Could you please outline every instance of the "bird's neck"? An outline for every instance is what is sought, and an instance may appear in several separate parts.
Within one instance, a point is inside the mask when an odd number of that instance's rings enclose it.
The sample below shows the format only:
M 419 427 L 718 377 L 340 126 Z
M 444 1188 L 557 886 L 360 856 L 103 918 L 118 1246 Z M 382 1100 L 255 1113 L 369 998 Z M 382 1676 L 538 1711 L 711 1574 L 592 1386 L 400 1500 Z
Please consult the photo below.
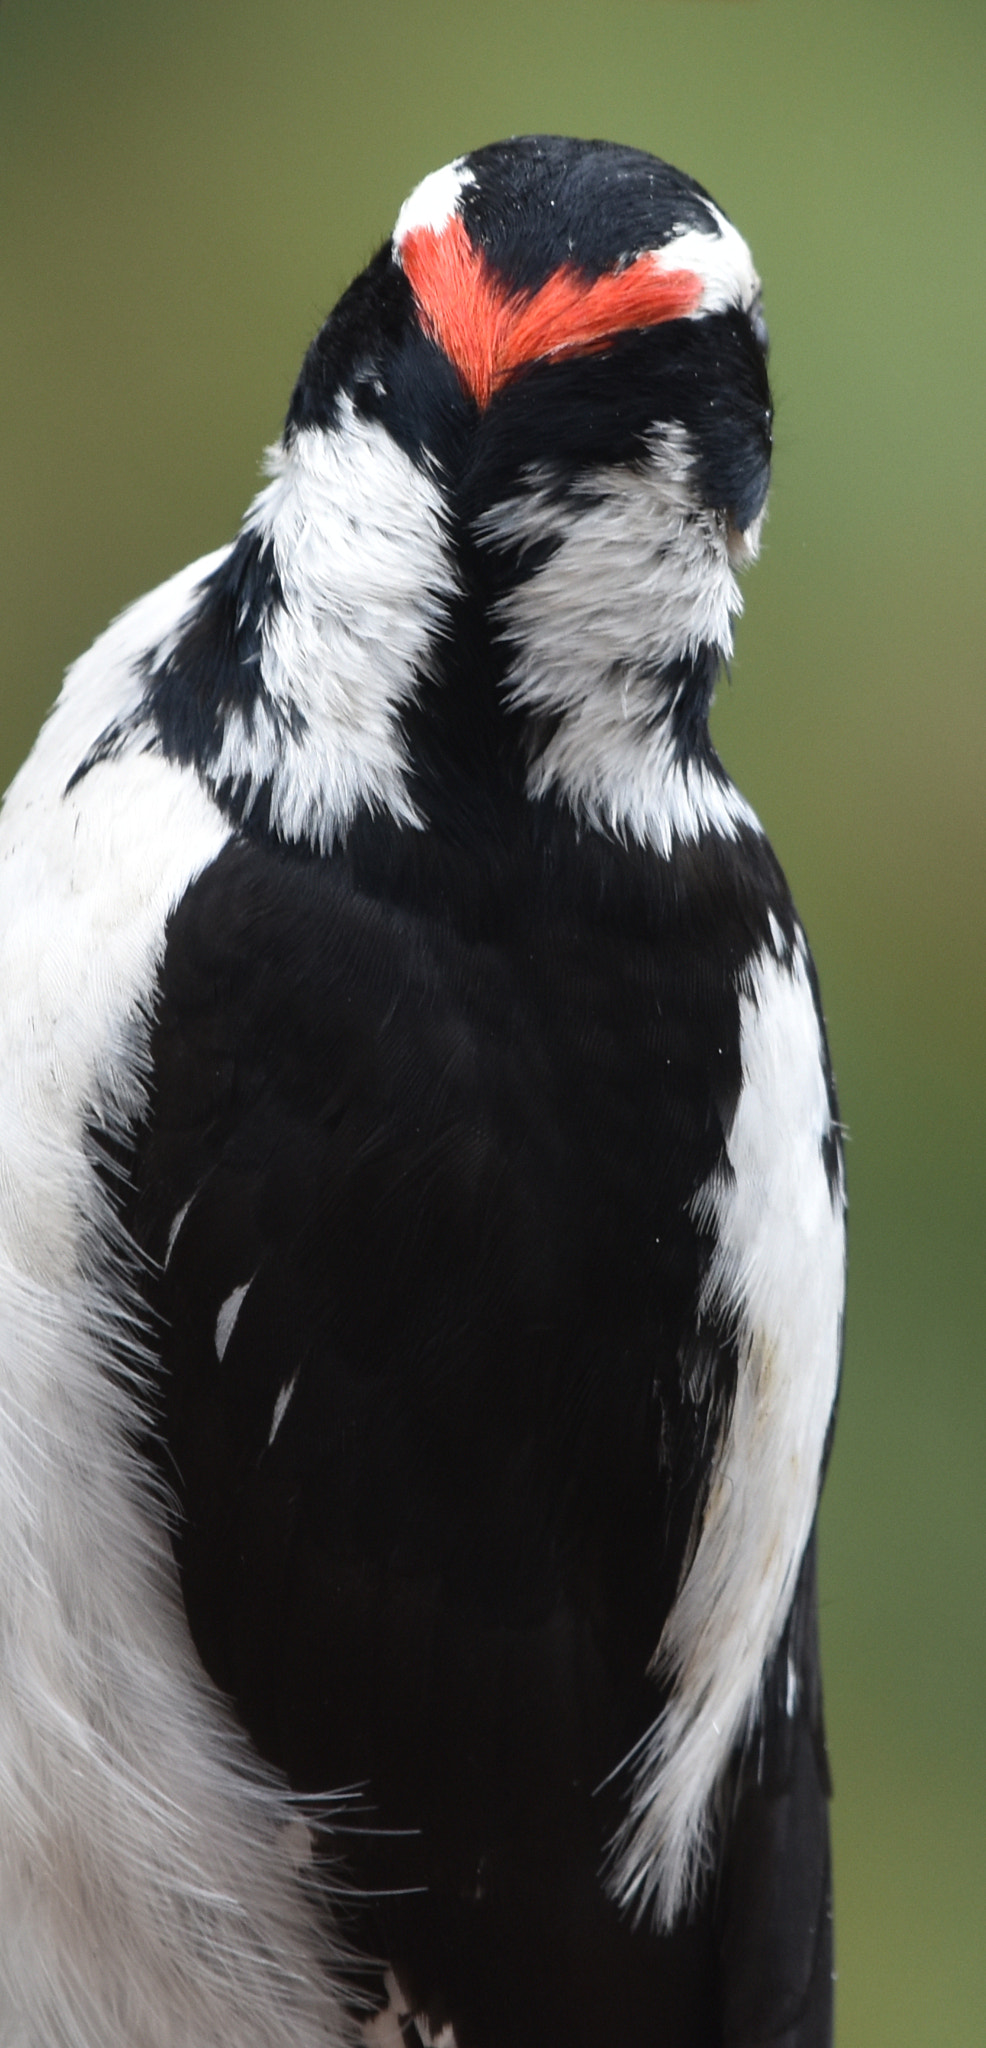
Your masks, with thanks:
M 266 612 L 257 654 L 263 689 L 237 744 L 275 781 L 268 815 L 281 836 L 326 847 L 344 836 L 358 812 L 385 813 L 411 829 L 463 820 L 477 807 L 550 797 L 571 808 L 584 824 L 670 852 L 676 840 L 694 840 L 710 829 L 731 836 L 751 815 L 725 776 L 710 744 L 707 717 L 718 666 L 731 648 L 731 618 L 741 603 L 720 517 L 695 503 L 686 450 L 666 431 L 658 462 L 636 470 L 621 466 L 566 481 L 526 472 L 493 507 L 467 511 L 439 471 L 405 453 L 380 423 L 361 417 L 348 401 L 334 431 L 300 431 L 273 457 L 274 479 L 253 506 L 245 531 L 269 555 L 277 591 Z
M 478 517 L 475 531 L 485 554 L 499 569 L 500 585 L 490 607 L 492 629 L 502 652 L 503 701 L 527 729 L 527 791 L 532 798 L 553 794 L 596 828 L 668 851 L 677 838 L 695 839 L 707 828 L 731 832 L 747 808 L 725 777 L 711 744 L 707 722 L 716 676 L 732 648 L 731 619 L 741 607 L 724 517 L 701 504 L 694 490 L 692 459 L 683 430 L 668 428 L 638 465 L 621 464 L 566 479 L 528 471 L 512 494 Z

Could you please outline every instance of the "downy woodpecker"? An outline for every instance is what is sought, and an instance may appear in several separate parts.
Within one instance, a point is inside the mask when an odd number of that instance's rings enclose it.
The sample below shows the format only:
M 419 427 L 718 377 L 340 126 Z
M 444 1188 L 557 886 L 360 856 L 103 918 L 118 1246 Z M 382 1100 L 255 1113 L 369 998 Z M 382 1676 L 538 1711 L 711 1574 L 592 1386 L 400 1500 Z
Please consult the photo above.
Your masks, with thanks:
M 823 2048 L 831 2029 L 830 1886 L 813 1529 L 837 1386 L 845 1270 L 840 1132 L 812 959 L 777 860 L 711 745 L 707 715 L 767 496 L 772 420 L 759 282 L 744 240 L 697 183 L 639 150 L 536 136 L 483 148 L 425 179 L 308 350 L 269 474 L 236 539 L 132 606 L 76 665 L 4 807 L 0 834 L 0 2033 L 6 2048 L 320 2048 L 347 2041 L 468 2048 Z

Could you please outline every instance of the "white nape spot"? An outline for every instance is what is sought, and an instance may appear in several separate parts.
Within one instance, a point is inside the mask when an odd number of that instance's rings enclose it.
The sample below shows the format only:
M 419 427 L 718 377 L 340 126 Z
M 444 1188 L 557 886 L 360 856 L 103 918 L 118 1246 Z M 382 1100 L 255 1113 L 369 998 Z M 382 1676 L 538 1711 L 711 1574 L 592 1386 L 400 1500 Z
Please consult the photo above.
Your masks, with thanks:
M 788 965 L 766 949 L 745 973 L 740 1005 L 742 1088 L 727 1142 L 729 1172 L 713 1177 L 694 1203 L 696 1216 L 714 1226 L 716 1246 L 700 1306 L 731 1321 L 738 1337 L 738 1376 L 734 1402 L 719 1445 L 692 1556 L 656 1651 L 654 1671 L 670 1684 L 670 1697 L 635 1761 L 635 1785 L 610 1880 L 614 1896 L 668 1928 L 690 1899 L 703 1866 L 709 1805 L 721 1772 L 756 1711 L 762 1674 L 785 1623 L 816 1508 L 820 1469 L 837 1384 L 844 1288 L 844 1220 L 842 1196 L 831 1197 L 820 1150 L 830 1122 L 825 1058 L 802 936 Z
M 247 816 L 262 791 L 271 793 L 271 822 L 286 839 L 328 850 L 361 805 L 386 812 L 406 826 L 422 824 L 405 783 L 406 755 L 400 716 L 432 665 L 458 584 L 439 481 L 412 462 L 380 422 L 359 417 L 350 399 L 343 398 L 332 430 L 303 430 L 268 454 L 273 480 L 255 501 L 244 528 L 272 542 L 282 597 L 266 617 L 260 658 L 264 692 L 246 714 L 228 705 L 211 780 L 217 789 L 227 782 L 244 794 Z
M 298 1369 L 296 1369 L 290 1380 L 283 1386 L 276 1398 L 268 1441 L 268 1448 L 272 1445 L 280 1427 L 296 1386 L 298 1375 Z
M 215 1331 L 215 1347 L 218 1360 L 222 1362 L 244 1300 L 255 1275 L 250 1280 L 234 1289 L 222 1304 L 217 1319 Z
M 466 165 L 464 159 L 459 158 L 427 175 L 412 192 L 401 207 L 393 234 L 393 246 L 396 254 L 409 233 L 420 229 L 430 229 L 439 233 L 455 213 L 462 190 L 475 182 L 475 175 Z
M 768 913 L 768 923 L 775 954 L 778 960 L 782 960 L 786 956 L 787 948 L 785 938 L 782 928 L 772 908 Z
M 685 429 L 671 424 L 653 432 L 650 463 L 632 471 L 621 465 L 589 473 L 584 488 L 559 493 L 550 474 L 532 471 L 519 494 L 495 506 L 477 523 L 481 540 L 496 547 L 521 548 L 550 543 L 548 559 L 506 596 L 499 609 L 499 628 L 510 648 L 506 686 L 515 705 L 546 721 L 549 737 L 531 764 L 528 787 L 533 798 L 555 789 L 593 824 L 669 852 L 675 840 L 691 841 L 710 828 L 731 839 L 742 828 L 760 830 L 754 812 L 732 784 L 696 759 L 682 760 L 667 716 L 673 700 L 660 672 L 712 645 L 727 658 L 732 648 L 731 617 L 742 608 L 722 517 L 701 505 L 692 485 L 693 458 Z
M 688 318 L 700 318 L 709 313 L 740 307 L 748 311 L 755 303 L 761 287 L 748 245 L 735 227 L 711 201 L 703 201 L 720 232 L 707 234 L 691 226 L 686 226 L 653 255 L 655 264 L 661 271 L 690 270 L 703 279 L 703 297 Z

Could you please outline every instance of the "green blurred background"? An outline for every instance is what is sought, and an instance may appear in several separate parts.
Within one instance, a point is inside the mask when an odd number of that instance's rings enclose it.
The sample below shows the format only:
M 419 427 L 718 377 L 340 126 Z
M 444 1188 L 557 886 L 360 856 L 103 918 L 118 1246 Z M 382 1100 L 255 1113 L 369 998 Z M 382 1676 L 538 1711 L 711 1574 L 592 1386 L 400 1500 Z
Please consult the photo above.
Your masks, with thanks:
M 127 600 L 234 532 L 312 329 L 391 225 L 401 198 L 425 171 L 478 142 L 534 128 L 623 139 L 661 153 L 699 177 L 748 234 L 765 281 L 777 403 L 775 484 L 763 560 L 751 577 L 731 687 L 721 690 L 716 733 L 729 767 L 759 809 L 786 866 L 817 951 L 850 1141 L 852 1275 L 842 1419 L 824 1508 L 823 1611 L 834 1778 L 841 2048 L 978 2048 L 986 2036 L 986 1637 L 983 1622 L 984 1309 L 983 790 L 986 750 L 981 587 L 986 426 L 983 390 L 986 19 L 982 0 L 828 0 L 487 0 L 487 5 L 280 0 L 7 0 L 0 13 L 0 384 L 3 667 L 0 748 L 4 782 L 27 746 L 65 665 Z

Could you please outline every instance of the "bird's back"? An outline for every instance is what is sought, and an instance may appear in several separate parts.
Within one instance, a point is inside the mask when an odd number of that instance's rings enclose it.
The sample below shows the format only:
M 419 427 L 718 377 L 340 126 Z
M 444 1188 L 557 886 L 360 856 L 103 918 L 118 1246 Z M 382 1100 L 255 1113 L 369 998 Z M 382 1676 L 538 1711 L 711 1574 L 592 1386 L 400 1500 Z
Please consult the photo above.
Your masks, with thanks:
M 359 1952 L 389 1964 L 410 2007 L 477 2044 L 718 2039 L 720 1901 L 670 1936 L 628 1923 L 605 1892 L 601 1876 L 625 1806 L 629 1759 L 661 1701 L 647 1668 L 672 1604 L 736 1381 L 736 1340 L 725 1318 L 699 1312 L 713 1244 L 698 1198 L 718 1170 L 741 1085 L 737 970 L 769 937 L 767 909 L 793 926 L 778 870 L 755 841 L 726 870 L 715 849 L 669 864 L 586 837 L 562 814 L 507 805 L 495 852 L 369 834 L 330 859 L 301 860 L 257 843 L 233 845 L 189 892 L 170 921 L 151 1041 L 153 1092 L 127 1168 L 126 1224 L 159 1273 L 148 1295 L 162 1334 L 158 1455 L 178 1494 L 177 1550 L 186 1609 L 206 1668 L 233 1699 L 260 1751 L 308 1794 L 350 1787 L 345 1810 L 313 1843 L 354 1890 L 341 1918 Z

